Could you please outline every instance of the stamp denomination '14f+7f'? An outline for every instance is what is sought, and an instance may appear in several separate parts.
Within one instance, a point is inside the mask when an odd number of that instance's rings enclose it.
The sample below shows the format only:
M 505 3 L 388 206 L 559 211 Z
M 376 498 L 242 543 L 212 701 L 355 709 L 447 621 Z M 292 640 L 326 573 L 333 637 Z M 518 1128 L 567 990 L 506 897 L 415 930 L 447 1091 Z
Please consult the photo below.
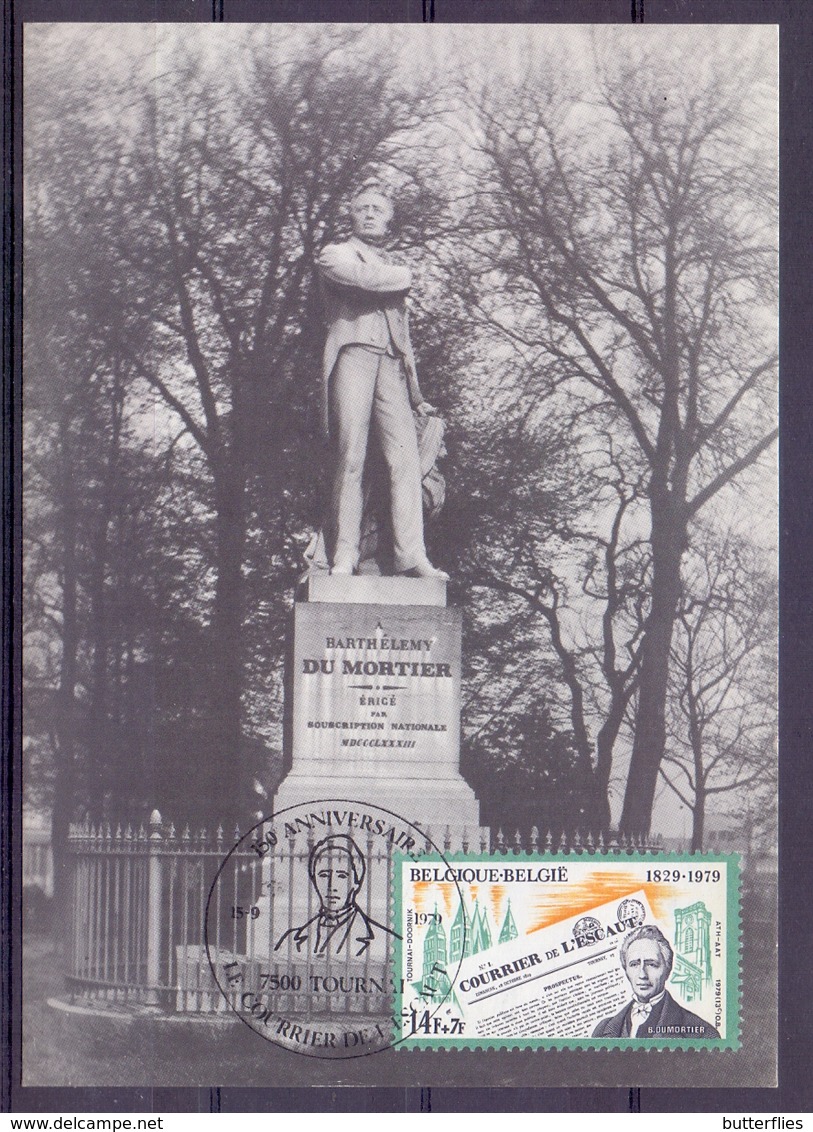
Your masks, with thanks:
M 522 856 L 492 857 L 465 855 L 444 862 L 401 858 L 396 869 L 396 982 L 403 989 L 396 1013 L 402 1020 L 402 1047 L 628 1046 L 640 1042 L 661 1046 L 703 1049 L 735 1048 L 738 1044 L 738 871 L 735 857 L 642 857 L 564 856 L 553 858 Z

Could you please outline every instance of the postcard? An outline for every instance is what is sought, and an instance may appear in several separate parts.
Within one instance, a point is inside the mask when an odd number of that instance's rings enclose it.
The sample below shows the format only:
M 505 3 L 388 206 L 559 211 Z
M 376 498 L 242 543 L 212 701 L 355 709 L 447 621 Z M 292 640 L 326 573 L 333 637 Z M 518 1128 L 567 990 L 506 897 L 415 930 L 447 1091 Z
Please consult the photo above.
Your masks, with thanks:
M 23 891 L 24 963 L 22 1079 L 25 1086 L 340 1085 L 773 1086 L 777 1075 L 777 29 L 774 25 L 446 24 L 28 22 L 23 31 Z

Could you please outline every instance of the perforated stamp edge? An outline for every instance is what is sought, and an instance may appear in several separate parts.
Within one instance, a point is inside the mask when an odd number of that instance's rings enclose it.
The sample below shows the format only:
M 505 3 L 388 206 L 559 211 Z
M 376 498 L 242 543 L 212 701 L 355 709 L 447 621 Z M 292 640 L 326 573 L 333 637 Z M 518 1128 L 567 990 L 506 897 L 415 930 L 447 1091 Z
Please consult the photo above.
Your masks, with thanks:
M 731 853 L 642 853 L 634 851 L 566 851 L 553 854 L 537 854 L 520 850 L 509 850 L 494 855 L 477 852 L 464 852 L 423 855 L 421 864 L 445 864 L 482 865 L 511 860 L 519 863 L 546 866 L 589 860 L 659 866 L 682 864 L 690 866 L 726 863 L 726 895 L 727 944 L 724 966 L 727 989 L 725 1016 L 726 1037 L 717 1039 L 653 1038 L 646 1039 L 581 1037 L 573 1038 L 514 1037 L 510 1038 L 471 1037 L 452 1035 L 442 1037 L 413 1034 L 391 1047 L 398 1057 L 428 1051 L 485 1051 L 570 1050 L 576 1052 L 608 1052 L 627 1061 L 668 1049 L 678 1056 L 685 1054 L 699 1057 L 741 1049 L 741 989 L 742 939 L 741 901 L 742 872 L 740 855 Z M 399 853 L 393 855 L 392 902 L 393 923 L 402 939 L 394 944 L 392 953 L 393 973 L 400 989 L 396 991 L 393 1014 L 397 1019 L 406 1005 L 400 975 L 404 942 L 404 897 L 403 866 L 410 859 Z

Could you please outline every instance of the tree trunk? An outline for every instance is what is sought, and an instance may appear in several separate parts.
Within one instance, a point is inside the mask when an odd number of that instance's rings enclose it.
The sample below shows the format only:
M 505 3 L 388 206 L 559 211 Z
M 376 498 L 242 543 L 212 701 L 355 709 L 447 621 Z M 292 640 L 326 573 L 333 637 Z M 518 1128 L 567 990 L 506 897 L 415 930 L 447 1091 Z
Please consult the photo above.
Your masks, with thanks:
M 244 470 L 232 460 L 227 467 L 220 469 L 215 475 L 216 521 L 216 555 L 217 577 L 211 624 L 211 650 L 208 667 L 208 701 L 204 708 L 204 718 L 214 754 L 213 779 L 211 784 L 222 791 L 227 783 L 226 775 L 239 755 L 241 743 L 241 699 L 243 687 L 242 610 L 242 569 L 246 538 L 246 484 Z
M 55 925 L 65 924 L 68 910 L 70 871 L 68 852 L 69 827 L 75 805 L 77 724 L 75 695 L 77 676 L 78 626 L 77 601 L 77 509 L 75 475 L 69 438 L 69 423 L 63 419 L 60 423 L 60 463 L 62 567 L 62 645 L 59 686 L 57 692 L 56 761 L 53 787 L 54 791 L 51 820 L 51 841 L 54 866 L 54 895 Z
M 111 767 L 107 747 L 107 672 L 109 649 L 109 626 L 105 580 L 107 565 L 107 550 L 109 519 L 105 505 L 98 519 L 98 526 L 92 541 L 92 554 L 88 576 L 88 634 L 93 656 L 90 685 L 90 694 L 87 712 L 87 765 L 93 792 L 90 808 L 97 821 L 104 816 L 105 794 L 116 786 L 111 780 Z
M 693 809 L 693 822 L 691 848 L 693 852 L 703 852 L 705 833 L 705 792 L 704 788 L 698 784 L 695 791 L 695 803 Z
M 99 507 L 91 543 L 92 551 L 88 576 L 88 614 L 89 642 L 93 655 L 88 710 L 87 744 L 88 767 L 96 787 L 95 805 L 99 808 L 97 818 L 110 817 L 104 810 L 110 796 L 115 796 L 119 785 L 117 780 L 118 760 L 111 760 L 109 745 L 109 682 L 110 624 L 106 578 L 110 557 L 109 548 L 110 528 L 116 509 L 121 514 L 122 490 L 119 480 L 119 462 L 123 407 L 123 396 L 117 368 L 114 391 L 111 400 L 110 432 L 106 463 L 103 468 L 99 493 Z
M 591 807 L 592 823 L 592 832 L 596 835 L 601 832 L 606 832 L 611 827 L 611 814 L 607 786 L 602 784 L 601 780 L 594 773 Z
M 686 522 L 667 491 L 661 499 L 653 497 L 652 514 L 652 591 L 650 612 L 642 645 L 638 705 L 634 739 L 620 828 L 625 832 L 638 836 L 649 833 L 658 775 L 665 749 L 665 712 L 671 640 L 680 592 L 680 574 L 682 553 L 685 545 Z
M 625 703 L 620 700 L 616 691 L 606 720 L 598 732 L 596 743 L 596 763 L 594 775 L 595 791 L 594 805 L 598 823 L 597 830 L 607 831 L 611 824 L 611 814 L 609 800 L 609 783 L 612 767 L 614 746 L 623 721 Z

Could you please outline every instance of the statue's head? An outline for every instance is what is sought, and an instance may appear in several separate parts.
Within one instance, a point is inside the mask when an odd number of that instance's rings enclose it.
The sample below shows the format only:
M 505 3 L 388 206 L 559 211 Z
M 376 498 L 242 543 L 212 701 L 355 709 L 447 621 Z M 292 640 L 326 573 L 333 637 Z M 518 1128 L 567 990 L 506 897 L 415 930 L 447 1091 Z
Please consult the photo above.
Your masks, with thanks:
M 380 243 L 385 239 L 394 213 L 394 206 L 390 195 L 380 181 L 369 180 L 364 182 L 351 198 L 351 212 L 354 234 L 359 238 L 369 243 Z

